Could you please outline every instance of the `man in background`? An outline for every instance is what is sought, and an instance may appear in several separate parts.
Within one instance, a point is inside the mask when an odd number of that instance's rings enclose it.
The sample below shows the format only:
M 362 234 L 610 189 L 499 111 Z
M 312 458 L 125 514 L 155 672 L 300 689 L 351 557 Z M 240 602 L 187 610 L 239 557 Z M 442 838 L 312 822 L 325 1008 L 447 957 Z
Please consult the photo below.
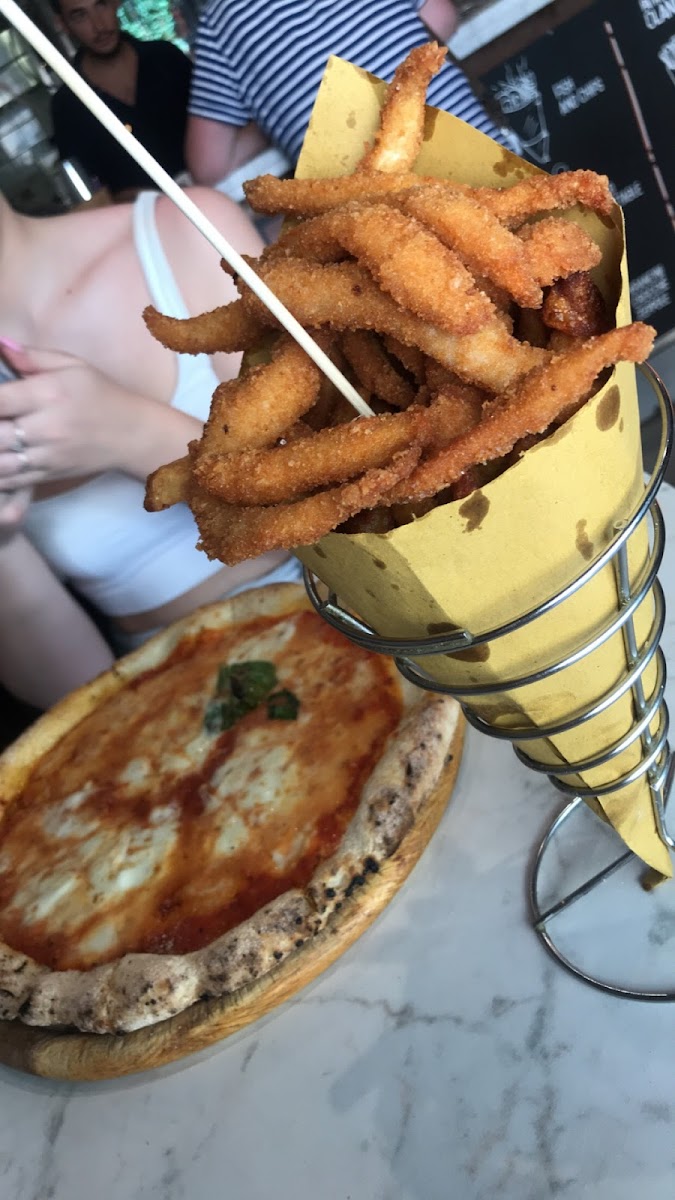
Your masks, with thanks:
M 191 62 L 178 48 L 166 41 L 140 41 L 121 31 L 116 0 L 51 0 L 58 28 L 69 35 L 78 45 L 74 65 L 110 108 L 173 177 L 185 170 L 183 151 L 191 73 Z M 79 99 L 64 86 L 52 98 L 52 112 L 55 142 L 61 159 L 75 159 L 118 199 L 130 199 L 139 190 L 154 186 L 147 175 L 100 124 Z
M 271 144 L 281 150 L 291 165 L 296 162 L 328 57 L 336 54 L 388 81 L 407 52 L 434 37 L 446 43 L 456 27 L 457 13 L 451 0 L 295 0 L 210 0 L 201 16 L 194 47 L 195 60 L 189 109 L 186 149 L 187 165 L 196 183 L 215 184 Z M 503 139 L 472 90 L 462 70 L 449 59 L 429 86 L 428 103 L 457 115 L 498 140 Z

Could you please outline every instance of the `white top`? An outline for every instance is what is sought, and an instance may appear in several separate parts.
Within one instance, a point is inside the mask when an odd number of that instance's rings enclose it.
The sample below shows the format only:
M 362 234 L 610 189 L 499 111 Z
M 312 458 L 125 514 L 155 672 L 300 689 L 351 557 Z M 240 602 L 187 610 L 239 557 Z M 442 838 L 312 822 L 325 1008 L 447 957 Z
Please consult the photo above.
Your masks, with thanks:
M 120 472 L 108 471 L 66 492 L 31 504 L 25 526 L 28 537 L 55 571 L 106 616 L 119 617 L 159 607 L 190 590 L 223 567 L 195 548 L 199 533 L 189 509 L 181 504 L 159 513 L 148 513 L 143 509 L 144 483 Z M 157 193 L 147 192 L 138 196 L 133 211 L 134 242 L 153 304 L 161 311 L 176 318 L 189 315 L 159 239 L 154 214 Z M 208 414 L 211 397 L 218 382 L 207 355 L 177 357 L 177 382 L 170 404 L 204 422 Z
M 510 747 L 470 731 L 453 799 L 419 864 L 375 924 L 317 982 L 255 1024 L 177 1067 L 101 1084 L 66 1084 L 0 1069 L 0 1193 L 10 1200 L 91 1200 L 93 1191 L 104 1200 L 591 1200 L 674 1200 L 675 1006 L 624 1001 L 590 990 L 549 959 L 528 924 L 525 879 L 533 848 L 563 801 L 546 779 L 520 765 Z M 644 894 L 629 867 L 569 910 L 563 931 L 582 933 L 591 952 L 613 947 L 623 954 L 627 977 L 638 972 L 625 938 L 636 915 L 644 913 L 661 982 L 675 983 L 675 883 Z M 667 598 L 675 596 L 675 490 L 665 486 L 660 499 L 670 534 L 660 578 Z M 670 617 L 662 644 L 672 666 L 675 653 L 675 622 Z M 603 830 L 590 815 L 583 841 L 594 844 Z M 573 861 L 581 847 L 567 841 L 558 860 Z M 673 711 L 675 678 L 666 695 Z

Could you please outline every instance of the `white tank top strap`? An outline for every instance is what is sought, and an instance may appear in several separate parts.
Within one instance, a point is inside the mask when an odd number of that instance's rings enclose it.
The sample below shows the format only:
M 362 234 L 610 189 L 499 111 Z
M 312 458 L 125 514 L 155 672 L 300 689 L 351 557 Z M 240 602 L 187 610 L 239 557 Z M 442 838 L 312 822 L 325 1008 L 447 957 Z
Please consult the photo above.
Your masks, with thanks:
M 189 508 L 181 503 L 160 513 L 147 513 L 143 506 L 143 483 L 117 471 L 107 471 L 65 492 L 31 504 L 26 519 L 27 534 L 54 570 L 105 615 L 119 617 L 161 607 L 223 569 L 196 547 L 199 534 Z M 133 207 L 133 231 L 136 250 L 146 281 L 149 298 L 162 311 L 179 318 L 189 314 L 160 241 L 155 222 L 156 193 L 140 193 Z M 203 422 L 208 416 L 211 397 L 219 382 L 207 355 L 177 356 L 178 372 L 171 405 Z
M 156 224 L 155 207 L 160 194 L 148 191 L 139 194 L 134 203 L 133 212 L 133 230 L 135 246 L 153 303 L 162 312 L 175 318 L 184 318 L 189 315 L 187 307 L 175 279 L 161 242 Z

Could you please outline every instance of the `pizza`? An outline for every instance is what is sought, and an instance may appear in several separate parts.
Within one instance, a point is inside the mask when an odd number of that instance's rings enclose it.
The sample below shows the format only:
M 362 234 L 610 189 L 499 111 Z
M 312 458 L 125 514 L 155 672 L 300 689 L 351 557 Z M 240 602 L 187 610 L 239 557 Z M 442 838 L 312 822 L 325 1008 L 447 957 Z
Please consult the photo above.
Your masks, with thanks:
M 36 723 L 0 759 L 0 1018 L 99 1033 L 125 1033 L 167 1019 L 205 998 L 228 996 L 273 974 L 288 957 L 301 954 L 365 892 L 419 818 L 450 757 L 461 750 L 462 718 L 456 701 L 417 690 L 401 678 L 391 661 L 355 646 L 317 616 L 299 585 L 261 587 L 200 611 L 158 635 L 101 677 L 69 696 Z

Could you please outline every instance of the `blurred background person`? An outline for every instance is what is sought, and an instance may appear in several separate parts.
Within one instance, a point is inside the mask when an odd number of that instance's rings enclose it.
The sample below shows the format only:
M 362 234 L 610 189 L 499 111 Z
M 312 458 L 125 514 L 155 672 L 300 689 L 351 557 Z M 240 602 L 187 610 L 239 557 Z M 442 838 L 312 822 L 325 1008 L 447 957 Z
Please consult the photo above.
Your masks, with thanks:
M 162 627 L 207 603 L 248 587 L 300 577 L 297 560 L 278 551 L 234 568 L 223 567 L 195 548 L 199 532 L 185 504 L 152 515 L 143 509 L 145 476 L 159 465 L 183 455 L 189 441 L 199 436 L 216 385 L 238 373 L 240 355 L 179 357 L 163 348 L 147 333 L 141 313 L 149 302 L 176 317 L 206 311 L 237 297 L 233 282 L 221 269 L 218 255 L 169 200 L 146 191 L 131 205 L 117 205 L 37 219 L 17 214 L 0 196 L 0 347 L 5 358 L 24 378 L 0 386 L 0 683 L 21 700 L 41 709 L 110 666 L 114 656 L 97 623 L 77 601 L 80 596 L 92 612 L 100 615 L 118 653 L 132 648 Z M 247 217 L 233 202 L 218 193 L 197 189 L 192 198 L 241 253 L 259 255 L 262 243 Z
M 79 46 L 73 63 L 81 74 L 118 117 L 172 176 L 180 175 L 185 169 L 184 148 L 191 69 L 190 59 L 169 41 L 141 41 L 121 30 L 115 0 L 51 0 L 57 26 Z M 63 85 L 53 97 L 51 106 L 55 143 L 61 158 L 74 160 L 82 166 L 118 199 L 129 199 L 140 189 L 153 185 L 145 173 L 68 88 Z
M 194 181 L 214 185 L 272 144 L 284 153 L 290 167 L 297 159 L 328 57 L 334 53 L 388 81 L 407 52 L 434 37 L 445 44 L 455 29 L 458 14 L 450 0 L 298 0 L 290 6 L 286 0 L 210 0 L 201 16 L 194 45 L 194 63 L 186 141 L 186 160 Z M 496 139 L 503 140 L 460 68 L 449 59 L 428 88 L 428 104 L 450 111 Z

